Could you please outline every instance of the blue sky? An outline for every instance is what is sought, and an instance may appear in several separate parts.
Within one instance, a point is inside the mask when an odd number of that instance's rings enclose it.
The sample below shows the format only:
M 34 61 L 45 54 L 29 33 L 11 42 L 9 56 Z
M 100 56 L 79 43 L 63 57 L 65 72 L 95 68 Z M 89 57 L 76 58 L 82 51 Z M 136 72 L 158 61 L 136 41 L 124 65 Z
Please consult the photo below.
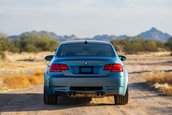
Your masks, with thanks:
M 54 32 L 59 35 L 63 35 L 68 34 L 66 35 L 74 34 L 80 37 L 90 37 L 99 34 L 108 34 L 119 35 L 124 34 L 131 35 L 135 35 L 152 27 L 155 27 L 159 29 L 172 35 L 172 0 L 0 0 L 0 31 L 9 35 L 18 34 L 27 31 L 38 30 L 36 31 L 44 30 Z

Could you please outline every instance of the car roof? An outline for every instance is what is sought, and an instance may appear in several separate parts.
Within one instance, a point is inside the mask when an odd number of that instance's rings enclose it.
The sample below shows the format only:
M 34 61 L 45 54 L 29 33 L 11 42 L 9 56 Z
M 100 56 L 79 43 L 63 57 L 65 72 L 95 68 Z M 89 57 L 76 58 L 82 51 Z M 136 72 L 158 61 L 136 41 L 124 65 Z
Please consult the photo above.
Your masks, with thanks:
M 92 43 L 105 44 L 110 44 L 110 42 L 97 40 L 70 40 L 72 41 L 67 41 L 61 42 L 61 44 L 65 44 L 78 43 Z

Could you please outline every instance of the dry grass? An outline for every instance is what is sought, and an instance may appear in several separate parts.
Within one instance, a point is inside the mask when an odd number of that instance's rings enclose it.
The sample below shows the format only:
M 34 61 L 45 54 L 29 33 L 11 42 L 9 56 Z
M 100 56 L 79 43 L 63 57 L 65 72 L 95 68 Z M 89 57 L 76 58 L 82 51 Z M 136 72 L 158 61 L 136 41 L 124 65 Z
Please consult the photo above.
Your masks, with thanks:
M 172 96 L 172 73 L 159 73 L 155 74 L 150 74 L 146 75 L 145 80 L 146 78 L 146 82 L 150 84 L 155 88 L 161 90 L 159 91 L 163 93 L 161 94 Z
M 21 88 L 30 87 L 30 86 L 35 84 L 39 84 L 43 83 L 43 71 L 39 69 L 38 69 L 34 71 L 34 74 L 29 74 L 31 75 L 27 74 L 23 74 L 15 75 L 11 76 L 13 75 L 6 77 L 0 77 L 3 78 L 3 82 L 1 83 L 3 87 L 3 89 L 10 89 Z
M 19 54 L 19 53 L 6 52 L 6 59 L 10 61 L 25 61 L 29 62 L 32 61 L 30 62 L 35 61 L 44 61 L 44 57 L 47 55 L 54 54 L 54 52 L 44 52 L 34 53 L 30 53 L 24 52 Z
M 43 82 L 43 70 L 45 70 L 47 63 L 44 59 L 44 58 L 46 55 L 53 54 L 53 52 L 48 52 L 30 53 L 22 53 L 18 54 L 18 53 L 5 52 L 6 54 L 6 61 L 0 61 L 0 91 L 9 90 L 19 88 L 29 87 L 35 84 L 42 84 Z
M 170 95 L 168 96 L 172 95 L 172 86 L 171 86 L 168 84 L 167 83 L 163 84 L 156 83 L 155 85 L 154 83 L 154 87 L 158 89 L 165 95 Z
M 0 66 L 4 68 L 13 68 L 24 67 L 28 67 L 32 65 L 28 63 L 16 63 L 4 62 L 5 63 L 0 63 Z
M 138 54 L 146 56 L 168 56 L 172 53 L 168 51 L 161 51 L 159 52 L 140 52 L 136 54 Z

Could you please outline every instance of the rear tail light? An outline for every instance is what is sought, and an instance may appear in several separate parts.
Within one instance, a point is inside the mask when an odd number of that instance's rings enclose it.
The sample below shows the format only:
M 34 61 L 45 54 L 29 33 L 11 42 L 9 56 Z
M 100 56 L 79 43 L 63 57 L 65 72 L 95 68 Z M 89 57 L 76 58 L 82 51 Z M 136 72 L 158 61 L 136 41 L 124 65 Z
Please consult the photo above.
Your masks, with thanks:
M 50 72 L 60 72 L 64 70 L 68 70 L 68 66 L 65 64 L 52 64 L 50 68 Z
M 121 64 L 108 64 L 104 66 L 104 70 L 110 70 L 112 72 L 123 72 L 123 68 L 122 68 Z

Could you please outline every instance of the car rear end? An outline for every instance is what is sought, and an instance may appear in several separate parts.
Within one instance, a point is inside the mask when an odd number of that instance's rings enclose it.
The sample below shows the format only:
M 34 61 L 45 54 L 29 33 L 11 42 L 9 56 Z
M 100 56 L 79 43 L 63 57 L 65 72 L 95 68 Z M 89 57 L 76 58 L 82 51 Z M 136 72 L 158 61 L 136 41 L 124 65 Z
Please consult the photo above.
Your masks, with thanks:
M 120 95 L 125 95 L 127 89 L 128 75 L 125 69 L 124 65 L 118 57 L 115 50 L 111 44 L 106 42 L 88 41 L 78 41 L 76 42 L 66 42 L 61 44 L 59 48 L 58 48 L 45 73 L 44 78 L 45 81 L 44 86 L 44 90 L 47 95 L 65 96 L 76 97 L 98 97 Z

